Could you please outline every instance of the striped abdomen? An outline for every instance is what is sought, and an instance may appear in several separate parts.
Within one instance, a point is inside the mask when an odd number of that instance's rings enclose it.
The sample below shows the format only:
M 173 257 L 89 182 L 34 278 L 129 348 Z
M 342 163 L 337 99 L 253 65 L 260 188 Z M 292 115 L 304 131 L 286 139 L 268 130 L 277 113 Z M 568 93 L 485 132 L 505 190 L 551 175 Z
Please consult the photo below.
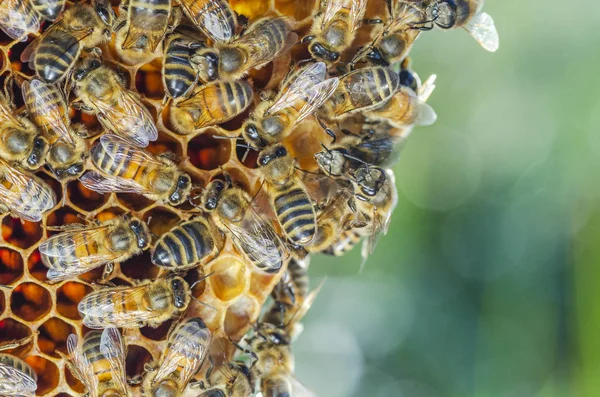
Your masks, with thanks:
M 12 185 L 10 188 L 11 190 L 18 189 L 19 196 L 13 203 L 9 203 L 9 207 L 17 208 L 20 215 L 26 216 L 30 219 L 36 219 L 41 218 L 41 214 L 52 208 L 56 204 L 54 192 L 52 190 L 46 183 L 36 178 L 29 178 L 24 185 L 20 186 Z
M 149 171 L 146 166 L 138 162 L 132 161 L 132 158 L 138 158 L 135 153 L 138 149 L 128 145 L 123 145 L 118 142 L 110 141 L 103 144 L 99 142 L 95 144 L 91 151 L 91 157 L 93 162 L 98 169 L 107 174 L 125 179 L 130 179 L 139 183 L 143 186 L 147 171 Z M 110 153 L 118 153 L 122 154 L 118 156 L 111 156 Z
M 415 123 L 418 118 L 419 100 L 417 96 L 412 96 L 403 90 L 394 95 L 385 105 L 372 111 L 375 114 L 379 117 L 384 117 L 399 125 L 404 125 L 409 126 Z
M 29 365 L 24 361 L 14 356 L 7 354 L 0 354 L 0 363 L 13 368 L 27 375 L 31 378 L 37 381 L 37 375 Z
M 293 182 L 280 186 L 274 187 L 272 197 L 273 205 L 279 222 L 286 236 L 295 244 L 304 245 L 310 243 L 316 232 L 316 217 L 314 208 L 306 191 Z
M 88 360 L 92 366 L 93 370 L 91 371 L 100 382 L 110 382 L 113 378 L 113 373 L 108 359 L 100 352 L 100 347 L 102 332 L 98 331 L 91 331 L 86 334 L 81 347 L 82 353 Z
M 169 96 L 176 98 L 183 96 L 195 85 L 198 79 L 197 74 L 193 68 L 190 60 L 191 52 L 190 48 L 176 39 L 169 43 L 164 59 L 163 72 L 164 82 L 165 88 Z
M 359 243 L 363 236 L 362 229 L 353 229 L 342 232 L 338 240 L 323 252 L 327 254 L 337 256 L 341 256 L 345 254 L 351 250 L 355 245 Z
M 80 53 L 81 45 L 76 37 L 60 29 L 55 29 L 48 32 L 48 34 L 43 36 L 35 54 L 34 61 L 36 74 L 46 83 L 54 83 L 62 79 L 73 66 Z
M 154 51 L 162 39 L 167 28 L 171 7 L 170 0 L 130 0 L 128 12 L 129 29 L 125 40 L 121 47 L 124 49 L 138 49 Z M 150 19 L 153 23 L 147 23 Z
M 213 251 L 215 244 L 210 230 L 204 220 L 194 220 L 177 226 L 161 237 L 156 244 L 152 257 L 152 261 L 155 265 L 173 268 L 186 268 L 196 265 L 205 257 Z
M 75 235 L 69 233 L 67 234 L 59 235 L 51 239 L 47 240 L 47 246 L 46 251 L 51 252 L 60 252 L 60 247 L 68 247 L 72 246 L 76 247 L 75 252 L 70 255 L 57 256 L 41 255 L 42 262 L 48 267 L 59 270 L 65 270 L 74 266 L 78 260 L 97 254 L 99 251 L 98 241 L 89 239 L 90 233 L 79 233 Z M 75 241 L 75 237 L 85 240 L 83 244 L 79 241 Z
M 62 120 L 68 121 L 67 109 L 66 104 L 62 95 L 56 87 L 48 85 L 44 90 L 37 89 L 35 94 L 29 91 L 25 98 L 28 109 L 36 109 L 30 112 L 30 116 L 34 123 L 45 131 L 53 131 L 57 128 L 49 116 L 54 114 L 59 113 Z M 46 137 L 50 144 L 54 144 L 59 137 L 55 132 Z
M 186 361 L 180 361 L 180 365 L 175 370 L 171 377 L 175 379 L 180 379 L 180 374 L 186 365 L 196 362 L 199 367 L 207 353 L 211 338 L 211 332 L 200 318 L 196 317 L 187 320 L 175 328 L 171 337 L 170 337 L 165 351 L 170 351 L 173 347 L 174 343 L 178 343 L 178 353 L 187 359 Z M 181 340 L 185 339 L 194 341 L 193 345 L 200 347 L 196 349 L 188 349 L 184 351 L 181 347 Z M 177 385 L 182 389 L 186 386 L 184 385 Z
M 336 116 L 351 112 L 370 109 L 378 106 L 390 98 L 396 92 L 400 85 L 399 76 L 391 69 L 383 67 L 371 67 L 357 70 L 346 75 L 342 78 L 338 87 L 332 98 L 334 102 L 334 112 Z
M 187 13 L 190 18 L 200 30 L 210 37 L 218 40 L 222 42 L 229 42 L 234 36 L 237 23 L 237 19 L 233 11 L 226 0 L 183 0 L 182 2 Z M 218 32 L 214 30 L 215 21 L 219 21 L 220 28 Z
M 291 28 L 286 17 L 279 17 L 265 20 L 253 26 L 249 32 L 240 38 L 237 42 L 244 43 L 250 47 L 252 61 L 247 62 L 246 68 L 248 69 L 270 61 L 282 51 L 288 43 L 288 38 L 291 32 Z
M 250 105 L 253 92 L 250 84 L 243 80 L 238 81 L 213 83 L 205 86 L 194 96 L 195 101 L 199 102 L 201 114 L 195 124 L 195 128 L 199 128 L 210 125 L 219 124 L 231 119 L 241 113 Z
M 65 0 L 30 0 L 33 8 L 43 19 L 50 21 L 56 20 L 59 15 L 62 11 L 65 5 Z
M 307 271 L 308 271 L 307 267 L 299 261 L 295 259 L 293 259 L 289 262 L 287 270 L 294 288 L 294 292 L 296 299 L 304 299 L 307 295 L 309 291 L 309 280 Z

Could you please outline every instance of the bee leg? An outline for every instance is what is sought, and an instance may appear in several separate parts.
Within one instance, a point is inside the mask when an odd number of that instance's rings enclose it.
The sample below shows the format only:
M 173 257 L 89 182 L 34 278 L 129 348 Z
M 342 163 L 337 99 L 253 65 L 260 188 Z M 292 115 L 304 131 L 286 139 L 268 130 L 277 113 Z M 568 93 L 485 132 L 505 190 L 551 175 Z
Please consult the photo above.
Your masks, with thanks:
M 317 121 L 327 134 L 328 135 L 332 138 L 332 142 L 330 143 L 335 143 L 337 138 L 336 134 L 335 133 L 332 129 L 328 128 L 326 124 L 318 117 L 316 117 Z
M 241 29 L 239 35 L 239 36 L 243 36 L 247 29 L 249 25 L 249 20 L 245 15 L 236 13 L 238 22 L 241 27 Z
M 93 113 L 93 109 L 90 107 L 86 105 L 80 100 L 77 99 L 71 103 L 71 106 L 76 110 L 78 110 L 87 113 Z
M 306 44 L 314 40 L 315 36 L 309 35 L 310 36 L 306 36 L 301 39 L 300 43 L 305 44 Z
M 252 362 L 249 368 L 252 368 L 258 360 L 259 359 L 255 352 L 249 349 L 243 347 L 237 343 L 232 340 L 229 336 L 229 341 L 238 349 L 244 353 L 249 355 L 251 358 Z
M 127 384 L 131 386 L 135 386 L 141 384 L 143 380 L 143 374 L 139 374 L 135 376 L 127 379 Z M 146 371 L 146 369 L 144 366 L 144 370 Z
M 383 22 L 384 21 L 380 18 L 376 18 L 374 19 L 364 19 L 363 22 L 366 25 L 371 25 L 382 24 Z
M 206 372 L 205 377 L 206 380 L 209 386 L 213 383 L 211 381 L 210 379 L 213 371 L 215 367 L 214 360 L 212 355 L 209 355 L 208 359 L 210 365 Z M 204 384 L 201 380 L 200 383 L 203 389 L 204 388 Z
M 105 267 L 101 280 L 103 282 L 107 282 L 110 278 L 114 270 L 114 266 L 113 263 L 108 263 Z

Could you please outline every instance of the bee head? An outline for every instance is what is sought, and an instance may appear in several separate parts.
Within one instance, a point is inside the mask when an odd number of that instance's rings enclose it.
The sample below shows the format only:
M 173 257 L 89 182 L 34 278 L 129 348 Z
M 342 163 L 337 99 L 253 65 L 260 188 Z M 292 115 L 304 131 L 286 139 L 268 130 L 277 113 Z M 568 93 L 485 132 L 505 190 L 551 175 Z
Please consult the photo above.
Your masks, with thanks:
M 385 171 L 381 168 L 377 167 L 371 167 L 363 166 L 356 171 L 354 176 L 355 180 L 361 191 L 365 196 L 370 197 L 377 195 L 384 185 L 387 179 L 387 175 Z
M 136 218 L 132 218 L 130 221 L 129 226 L 132 231 L 136 237 L 136 244 L 139 249 L 145 249 L 149 246 L 150 242 L 150 235 L 147 224 L 142 222 Z
M 243 132 L 245 140 L 255 147 L 260 148 L 264 147 L 267 143 L 260 137 L 258 126 L 252 121 L 247 121 L 243 128 Z
M 389 63 L 385 58 L 380 49 L 374 47 L 371 51 L 367 53 L 366 57 L 375 65 L 382 66 L 389 66 Z
M 187 197 L 191 189 L 191 179 L 188 174 L 183 174 L 179 176 L 175 189 L 171 195 L 169 196 L 169 200 L 170 204 L 175 205 L 181 204 Z
M 27 164 L 32 168 L 36 168 L 40 166 L 44 159 L 47 153 L 48 149 L 48 143 L 44 137 L 39 135 L 34 138 L 31 152 L 27 159 Z
M 321 44 L 321 43 L 313 41 L 309 46 L 308 49 L 312 56 L 316 59 L 331 63 L 337 62 L 339 60 L 340 54 L 334 51 L 331 51 Z
M 48 153 L 48 164 L 54 174 L 59 180 L 74 179 L 80 176 L 84 170 L 84 156 L 79 154 L 75 146 L 63 140 L 60 140 L 53 144 Z
M 426 10 L 427 18 L 434 21 L 437 26 L 443 29 L 448 29 L 453 27 L 456 23 L 458 16 L 458 8 L 456 0 L 440 0 L 435 2 Z
M 84 78 L 91 72 L 101 67 L 102 63 L 101 59 L 95 56 L 91 56 L 86 58 L 74 69 L 73 74 L 73 79 L 76 81 L 80 81 Z
M 93 3 L 94 10 L 96 14 L 107 28 L 103 32 L 104 35 L 110 36 L 114 24 L 116 20 L 116 15 L 114 11 L 110 5 L 106 0 L 94 0 Z
M 180 277 L 173 277 L 169 282 L 170 289 L 172 290 L 174 298 L 174 304 L 176 308 L 181 310 L 186 308 L 190 298 L 189 293 L 189 287 L 184 279 Z

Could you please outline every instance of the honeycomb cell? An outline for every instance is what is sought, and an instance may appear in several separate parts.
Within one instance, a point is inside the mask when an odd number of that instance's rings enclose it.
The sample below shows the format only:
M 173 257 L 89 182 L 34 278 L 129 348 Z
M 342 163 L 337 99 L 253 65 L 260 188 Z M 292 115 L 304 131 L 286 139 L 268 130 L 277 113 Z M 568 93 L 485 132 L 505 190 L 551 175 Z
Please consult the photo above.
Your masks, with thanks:
M 10 248 L 0 247 L 0 284 L 9 285 L 13 283 L 21 277 L 22 277 L 24 270 L 23 259 L 21 255 L 16 251 Z
M 104 205 L 108 199 L 110 195 L 104 195 L 93 191 L 86 188 L 78 181 L 69 184 L 67 188 L 68 195 L 71 203 L 79 209 L 87 212 L 96 210 Z
M 285 15 L 292 16 L 296 21 L 300 21 L 310 16 L 315 8 L 315 0 L 299 2 L 295 0 L 275 0 L 274 7 L 281 13 Z
M 140 255 L 135 256 L 122 263 L 121 264 L 121 271 L 126 277 L 139 280 L 151 278 L 155 278 L 158 274 L 159 268 L 153 265 L 151 261 L 151 255 L 149 249 Z
M 164 96 L 164 90 L 161 75 L 161 68 L 154 63 L 151 63 L 141 66 L 137 72 L 135 78 L 135 82 L 136 90 L 141 94 L 152 99 L 162 99 Z
M 6 307 L 5 297 L 4 294 L 0 292 L 0 315 L 1 317 L 4 312 Z
M 227 138 L 220 138 L 217 134 L 208 132 L 198 136 L 190 141 L 188 147 L 188 157 L 190 158 L 190 162 L 196 167 L 202 170 L 213 170 L 226 163 L 229 159 L 231 155 L 231 141 Z
M 221 256 L 213 261 L 210 265 L 210 272 L 213 273 L 208 280 L 216 297 L 222 301 L 229 301 L 237 297 L 246 290 L 246 282 L 249 278 L 247 274 L 247 266 L 243 261 L 232 256 Z
M 60 393 L 56 395 L 54 396 L 56 397 L 73 397 L 70 394 L 66 393 Z
M 42 229 L 39 223 L 30 222 L 19 218 L 14 218 L 11 216 L 5 216 L 2 222 L 2 228 L 5 228 L 11 231 L 10 236 L 5 240 L 12 246 L 24 249 L 29 248 L 39 241 L 42 236 Z
M 259 152 L 253 149 L 248 148 L 243 146 L 236 146 L 236 155 L 239 162 L 243 164 L 246 168 L 254 169 L 258 167 L 257 162 Z
M 56 358 L 61 358 L 57 352 L 58 350 L 66 354 L 67 353 L 66 346 L 66 342 L 67 338 L 70 334 L 75 333 L 75 329 L 63 320 L 53 317 L 44 322 L 38 329 L 39 334 L 38 337 L 38 346 L 42 352 Z
M 85 217 L 81 213 L 74 209 L 69 206 L 65 206 L 48 215 L 47 220 L 47 226 L 54 227 L 59 226 L 63 226 L 69 224 L 85 224 L 86 222 Z M 62 231 L 49 230 L 49 235 L 60 233 Z
M 248 296 L 241 296 L 236 302 L 227 309 L 224 322 L 224 330 L 227 336 L 228 336 L 234 340 L 239 340 L 245 333 L 251 324 L 255 322 L 260 311 L 258 303 L 252 298 Z
M 49 393 L 57 387 L 60 376 L 57 366 L 52 362 L 40 356 L 30 356 L 24 359 L 32 368 L 38 377 L 37 383 L 38 387 L 35 394 L 42 395 Z
M 147 338 L 153 340 L 158 341 L 165 340 L 168 333 L 172 324 L 173 324 L 173 320 L 168 320 L 160 325 L 160 326 L 156 328 L 148 327 L 144 327 L 140 329 L 141 334 Z
M 50 294 L 45 288 L 37 284 L 28 282 L 19 285 L 11 292 L 11 308 L 13 313 L 20 318 L 27 321 L 34 321 L 46 315 L 50 310 L 52 306 L 52 302 Z
M 118 194 L 117 197 L 119 202 L 124 206 L 134 211 L 141 211 L 155 203 L 153 201 L 146 198 L 141 195 L 136 194 L 132 193 L 127 193 L 125 194 Z
M 149 227 L 150 231 L 157 236 L 160 236 L 172 229 L 180 220 L 179 216 L 165 207 L 156 207 L 144 213 L 143 220 L 147 222 Z
M 28 46 L 28 42 L 16 42 L 11 48 L 8 54 L 11 67 L 13 71 L 17 71 L 29 76 L 33 76 L 34 72 L 29 66 L 29 63 L 23 62 L 25 63 L 20 62 L 20 55 L 24 49 Z M 15 105 L 17 108 L 23 106 L 23 101 L 20 93 L 15 92 Z
M 70 108 L 70 112 L 72 123 L 80 123 L 84 124 L 87 129 L 88 133 L 88 137 L 92 137 L 100 133 L 101 133 L 102 129 L 101 125 L 95 115 L 90 114 L 82 112 L 73 108 Z
M 101 223 L 115 218 L 121 216 L 125 214 L 125 210 L 121 208 L 117 207 L 110 207 L 105 209 L 96 215 L 95 219 Z
M 185 281 L 186 280 L 190 286 L 193 285 L 195 286 L 192 289 L 192 294 L 195 298 L 199 298 L 204 292 L 206 287 L 206 280 L 205 276 L 200 269 L 194 269 L 196 270 L 189 271 L 185 277 Z
M 152 355 L 143 347 L 136 345 L 129 345 L 128 347 L 126 361 L 126 373 L 128 377 L 132 378 L 136 376 L 144 373 L 144 365 L 149 362 L 153 360 Z
M 232 119 L 219 125 L 223 130 L 230 132 L 237 132 L 241 127 L 244 121 L 248 119 L 252 106 L 249 106 L 246 110 L 238 115 Z M 234 135 L 232 133 L 227 135 Z
M 0 344 L 11 341 L 18 340 L 29 337 L 32 333 L 31 329 L 27 326 L 16 320 L 9 318 L 0 321 Z M 5 352 L 18 351 L 27 349 L 28 344 L 19 347 L 15 349 L 8 350 Z
M 37 249 L 31 253 L 27 260 L 27 266 L 30 274 L 36 279 L 43 282 L 47 282 L 47 274 L 48 268 L 43 264 L 41 260 L 41 255 Z
M 235 12 L 246 17 L 250 20 L 254 20 L 263 15 L 272 8 L 272 2 L 269 0 L 230 0 L 229 2 L 231 6 Z
M 178 142 L 168 138 L 168 137 L 164 135 L 160 136 L 158 140 L 151 143 L 147 148 L 148 151 L 157 156 L 166 156 L 171 159 L 177 163 L 179 162 L 183 152 L 182 145 Z
M 50 186 L 55 195 L 57 205 L 61 205 L 63 197 L 63 187 L 52 175 L 49 170 L 45 172 L 38 172 L 36 175 L 46 183 Z
M 86 285 L 76 282 L 69 281 L 59 288 L 56 293 L 57 307 L 56 305 L 57 310 L 60 315 L 70 319 L 77 320 L 81 318 L 77 308 L 78 303 L 83 299 L 83 297 L 92 292 L 92 288 Z
M 70 388 L 77 393 L 82 394 L 85 392 L 85 387 L 71 372 L 68 366 L 68 365 L 65 364 L 63 371 L 67 383 Z

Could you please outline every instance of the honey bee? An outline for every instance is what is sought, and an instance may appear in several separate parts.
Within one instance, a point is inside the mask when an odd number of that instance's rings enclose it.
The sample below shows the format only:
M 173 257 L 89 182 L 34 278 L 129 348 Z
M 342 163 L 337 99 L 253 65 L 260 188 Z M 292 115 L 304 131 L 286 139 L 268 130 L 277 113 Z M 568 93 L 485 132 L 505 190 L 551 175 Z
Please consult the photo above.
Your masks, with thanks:
M 302 246 L 310 243 L 316 233 L 316 217 L 314 208 L 303 184 L 300 178 L 296 173 L 294 160 L 283 145 L 276 144 L 263 149 L 259 154 L 257 162 L 262 175 L 265 181 L 273 209 L 285 235 L 293 244 Z
M 29 115 L 40 129 L 44 131 L 50 145 L 46 160 L 50 169 L 59 180 L 66 181 L 76 179 L 83 173 L 87 147 L 82 136 L 88 133 L 83 125 L 71 126 L 66 101 L 58 87 L 44 83 L 36 78 L 29 82 L 25 81 L 22 85 L 23 96 Z
M 19 217 L 32 222 L 37 222 L 41 220 L 43 215 L 56 205 L 56 197 L 54 192 L 50 186 L 35 175 L 19 170 L 0 160 L 0 213 L 10 212 L 14 216 Z
M 302 42 L 309 43 L 308 49 L 311 55 L 314 59 L 328 63 L 334 63 L 339 61 L 340 56 L 352 43 L 358 29 L 362 24 L 367 4 L 367 0 L 327 0 L 321 2 L 322 6 L 321 11 L 316 15 L 309 35 L 303 38 Z
M 206 262 L 218 254 L 223 244 L 221 233 L 215 229 L 214 225 L 202 216 L 183 222 L 176 226 L 167 233 L 162 235 L 155 245 L 152 255 L 152 263 L 158 266 L 164 267 L 174 270 L 185 270 Z
M 180 134 L 187 135 L 206 127 L 222 123 L 231 119 L 243 112 L 251 104 L 253 93 L 252 86 L 244 80 L 239 81 L 221 82 L 215 82 L 198 87 L 190 94 L 188 98 L 181 98 L 175 101 L 169 112 L 170 121 L 175 130 Z
M 219 180 L 214 180 L 206 188 L 201 197 L 201 208 L 211 214 L 216 225 L 225 233 L 230 235 L 235 246 L 246 258 L 258 268 L 267 272 L 277 272 L 282 266 L 287 254 L 287 250 L 280 238 L 269 223 L 258 214 L 252 205 L 252 199 L 244 190 L 238 187 L 233 187 L 231 181 L 226 182 Z
M 228 43 L 215 42 L 212 47 L 198 50 L 191 60 L 195 64 L 200 80 L 207 82 L 217 80 L 237 80 L 244 76 L 250 69 L 259 69 L 290 48 L 297 41 L 297 35 L 292 30 L 292 20 L 286 17 L 278 17 L 274 18 L 263 18 L 253 23 L 244 35 Z
M 209 357 L 210 365 L 205 375 L 206 384 L 202 381 L 195 383 L 192 387 L 200 386 L 203 391 L 197 397 L 245 397 L 254 395 L 255 379 L 252 372 L 248 366 L 239 361 L 231 362 L 227 361 L 226 350 L 222 340 L 215 340 L 213 343 L 212 353 Z
M 166 348 L 163 353 L 158 368 L 154 369 L 145 376 L 143 385 L 144 395 L 150 397 L 173 397 L 180 396 L 194 375 L 199 371 L 208 351 L 211 339 L 211 333 L 202 320 L 196 317 L 188 319 L 177 325 L 170 334 Z
M 59 352 L 66 360 L 69 368 L 73 375 L 83 383 L 91 397 L 130 396 L 126 383 L 125 361 L 126 353 L 126 348 L 118 330 L 113 327 L 108 327 L 102 331 L 91 331 L 86 334 L 81 344 L 75 334 L 70 334 L 66 341 L 68 357 Z
M 8 162 L 15 163 L 27 169 L 34 170 L 43 165 L 48 148 L 48 142 L 29 119 L 23 116 L 17 116 L 11 102 L 0 93 L 0 158 Z
M 343 231 L 345 227 L 352 218 L 354 205 L 354 193 L 351 189 L 341 188 L 337 195 L 328 199 L 317 208 L 317 232 L 310 244 L 304 247 L 309 252 L 320 252 L 332 245 Z
M 124 261 L 148 248 L 151 240 L 147 225 L 138 219 L 129 216 L 114 218 L 90 228 L 80 225 L 69 225 L 67 231 L 51 237 L 42 243 L 39 248 L 43 265 L 49 268 L 47 276 L 50 282 L 56 282 L 79 275 L 106 264 Z
M 37 386 L 37 376 L 29 365 L 24 361 L 14 356 L 7 354 L 0 354 L 0 395 L 5 396 L 15 396 L 34 397 Z
M 107 0 L 95 0 L 90 4 L 77 4 L 65 11 L 59 20 L 28 46 L 21 55 L 21 62 L 33 62 L 33 68 L 40 79 L 47 83 L 55 83 L 63 79 L 73 67 L 83 49 L 87 49 L 106 42 L 110 40 L 115 14 Z
M 337 88 L 331 97 L 324 104 L 322 112 L 328 119 L 341 119 L 352 113 L 368 111 L 382 105 L 394 95 L 400 87 L 400 80 L 398 74 L 388 67 L 375 66 L 355 70 L 344 75 L 340 78 L 340 82 Z
M 246 121 L 242 127 L 242 133 L 245 140 L 250 144 L 258 148 L 263 148 L 270 144 L 279 142 L 290 134 L 298 123 L 315 112 L 334 92 L 339 82 L 337 78 L 326 79 L 326 65 L 322 62 L 318 62 L 302 69 L 291 77 L 288 83 L 283 83 L 278 95 L 271 101 L 262 101 L 250 115 L 250 119 Z
M 78 98 L 77 107 L 85 112 L 96 115 L 99 121 L 106 130 L 121 136 L 138 146 L 146 147 L 150 141 L 155 141 L 158 137 L 158 132 L 151 115 L 136 94 L 125 88 L 121 79 L 117 73 L 101 63 L 101 60 L 93 56 L 85 58 L 74 70 L 73 77 L 75 88 Z
M 100 137 L 91 150 L 91 159 L 99 172 L 89 171 L 80 178 L 81 183 L 89 189 L 101 193 L 134 193 L 143 195 L 152 200 L 178 205 L 185 201 L 191 189 L 191 178 L 185 173 L 171 160 L 164 156 L 157 157 L 131 144 L 115 135 L 108 134 Z
M 183 278 L 176 276 L 154 280 L 147 280 L 130 287 L 124 286 L 102 289 L 89 294 L 78 304 L 78 309 L 83 319 L 83 324 L 89 328 L 98 329 L 112 326 L 126 328 L 138 328 L 146 325 L 155 328 L 170 319 L 185 312 L 190 302 L 190 287 Z
M 163 82 L 167 95 L 173 98 L 185 97 L 194 87 L 197 84 L 198 76 L 191 61 L 191 57 L 197 49 L 203 47 L 204 44 L 188 38 L 182 34 L 177 32 L 168 35 L 165 39 L 163 65 L 162 74 Z
M 198 29 L 207 37 L 211 39 L 213 43 L 227 43 L 233 40 L 239 28 L 238 17 L 230 6 L 227 0 L 182 0 L 181 5 L 185 13 Z
M 427 20 L 432 22 L 423 26 L 422 29 L 432 29 L 434 24 L 442 29 L 452 29 L 462 27 L 487 51 L 494 52 L 499 48 L 499 37 L 492 17 L 488 14 L 481 11 L 484 4 L 484 0 L 427 0 L 425 11 L 427 16 Z

